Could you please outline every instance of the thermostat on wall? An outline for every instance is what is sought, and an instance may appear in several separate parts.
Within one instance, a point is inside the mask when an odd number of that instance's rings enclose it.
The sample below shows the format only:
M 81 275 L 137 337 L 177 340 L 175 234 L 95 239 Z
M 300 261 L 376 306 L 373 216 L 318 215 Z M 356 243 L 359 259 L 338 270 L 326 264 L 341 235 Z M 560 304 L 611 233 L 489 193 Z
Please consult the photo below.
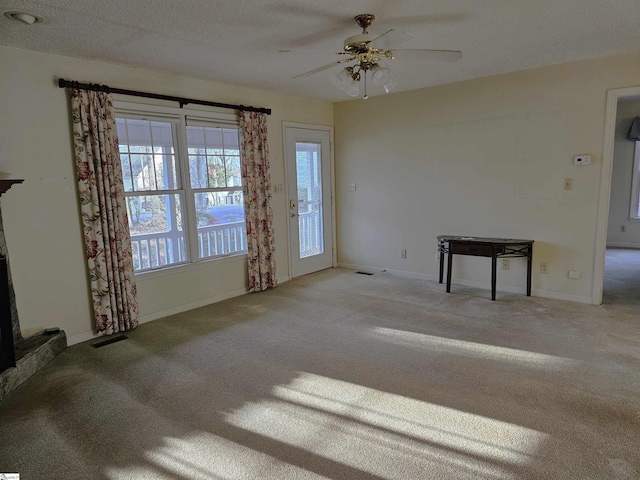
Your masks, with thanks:
M 574 165 L 578 166 L 585 165 L 589 165 L 591 162 L 591 155 L 578 155 L 574 156 Z

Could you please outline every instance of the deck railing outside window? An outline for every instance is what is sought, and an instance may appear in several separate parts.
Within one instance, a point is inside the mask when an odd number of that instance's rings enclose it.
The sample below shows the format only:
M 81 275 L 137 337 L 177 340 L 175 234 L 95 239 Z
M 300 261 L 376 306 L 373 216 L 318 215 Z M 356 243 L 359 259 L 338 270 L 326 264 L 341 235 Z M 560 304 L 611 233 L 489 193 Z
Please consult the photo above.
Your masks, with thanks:
M 164 266 L 187 261 L 185 238 L 182 231 L 176 230 L 175 231 L 131 236 L 134 266 L 135 271 L 156 269 Z M 214 257 L 246 252 L 246 243 L 245 224 L 244 221 L 217 225 L 198 227 L 198 247 L 201 257 Z

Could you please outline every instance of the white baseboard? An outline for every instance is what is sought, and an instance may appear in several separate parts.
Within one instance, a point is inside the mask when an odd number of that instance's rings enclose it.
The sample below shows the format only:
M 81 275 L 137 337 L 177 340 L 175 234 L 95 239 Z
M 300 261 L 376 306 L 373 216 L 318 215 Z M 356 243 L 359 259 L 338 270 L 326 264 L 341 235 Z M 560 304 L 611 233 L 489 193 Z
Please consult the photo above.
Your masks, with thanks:
M 197 301 L 181 305 L 168 309 L 139 317 L 139 324 L 147 323 L 161 318 L 191 310 L 215 303 L 231 298 L 246 294 L 248 292 L 248 288 L 243 288 Z M 69 346 L 99 337 L 99 335 L 93 332 L 87 332 L 68 337 L 67 342 Z
M 161 318 L 191 310 L 232 298 L 248 293 L 248 288 L 243 288 L 217 295 L 193 302 L 181 305 L 164 310 L 141 316 L 139 320 L 139 324 L 143 324 Z
M 554 299 L 574 302 L 579 303 L 590 304 L 594 304 L 592 297 L 588 296 L 561 293 L 548 291 L 544 290 L 532 289 L 532 296 Z
M 67 337 L 67 345 L 70 346 L 90 340 L 99 336 L 96 333 L 92 332 L 87 332 L 79 334 L 73 336 Z
M 342 263 L 338 263 L 338 268 L 344 268 L 353 270 L 362 271 L 368 273 L 389 273 L 393 275 L 424 280 L 432 280 L 436 281 L 440 278 L 437 275 L 423 274 L 398 270 L 388 269 L 381 267 L 375 267 L 364 265 Z
M 369 266 L 343 263 L 339 263 L 338 267 L 367 272 L 368 273 L 386 273 L 407 278 L 431 281 L 439 281 L 439 274 L 424 274 Z M 543 290 L 532 289 L 532 296 L 570 301 L 580 303 L 593 304 L 592 297 L 586 296 L 560 293 Z M 454 277 L 451 284 L 491 290 L 490 282 L 460 279 Z M 503 292 L 521 294 L 525 294 L 525 287 L 521 287 L 510 285 L 505 285 L 497 284 L 495 289 L 499 292 Z
M 640 243 L 618 242 L 607 242 L 606 248 L 625 248 L 636 249 L 640 249 Z

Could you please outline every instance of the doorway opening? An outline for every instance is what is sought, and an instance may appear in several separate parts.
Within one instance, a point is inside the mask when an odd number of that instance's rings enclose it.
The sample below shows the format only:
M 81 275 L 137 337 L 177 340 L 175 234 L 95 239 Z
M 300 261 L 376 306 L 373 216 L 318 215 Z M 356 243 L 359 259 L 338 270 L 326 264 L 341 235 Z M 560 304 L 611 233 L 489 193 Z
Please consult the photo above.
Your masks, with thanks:
M 629 304 L 640 305 L 640 226 L 640 215 L 632 213 L 633 196 L 638 194 L 637 184 L 633 194 L 635 182 L 633 178 L 638 167 L 636 159 L 636 142 L 627 140 L 626 136 L 634 116 L 640 115 L 640 87 L 608 90 L 600 195 L 594 271 L 594 280 L 592 296 L 594 304 Z

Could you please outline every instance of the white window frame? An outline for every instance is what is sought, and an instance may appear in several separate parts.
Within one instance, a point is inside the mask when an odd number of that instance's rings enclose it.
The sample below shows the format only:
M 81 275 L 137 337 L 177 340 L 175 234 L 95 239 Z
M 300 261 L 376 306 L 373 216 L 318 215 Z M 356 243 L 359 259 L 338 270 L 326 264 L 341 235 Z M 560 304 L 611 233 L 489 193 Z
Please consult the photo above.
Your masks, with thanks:
M 631 197 L 629 219 L 634 222 L 640 222 L 640 216 L 638 212 L 640 205 L 640 141 L 635 141 L 635 147 L 632 178 Z
M 211 257 L 200 258 L 198 247 L 198 237 L 195 200 L 195 193 L 215 190 L 211 188 L 203 189 L 192 189 L 189 168 L 187 137 L 186 125 L 204 126 L 239 129 L 239 117 L 237 113 L 222 112 L 216 109 L 198 108 L 182 108 L 166 105 L 160 105 L 121 100 L 116 97 L 113 102 L 116 118 L 129 118 L 172 122 L 178 125 L 175 159 L 176 174 L 180 188 L 173 190 L 162 190 L 126 192 L 127 197 L 131 193 L 135 195 L 156 194 L 182 194 L 184 199 L 182 214 L 183 229 L 187 251 L 187 261 L 174 263 L 160 267 L 136 271 L 135 276 L 142 276 L 157 273 L 165 273 L 170 270 L 181 269 L 209 262 L 224 262 L 232 258 L 247 258 L 246 251 Z M 233 190 L 233 187 L 221 187 L 216 190 Z M 235 188 L 244 191 L 244 181 L 241 187 Z M 242 166 L 242 155 L 240 161 Z

